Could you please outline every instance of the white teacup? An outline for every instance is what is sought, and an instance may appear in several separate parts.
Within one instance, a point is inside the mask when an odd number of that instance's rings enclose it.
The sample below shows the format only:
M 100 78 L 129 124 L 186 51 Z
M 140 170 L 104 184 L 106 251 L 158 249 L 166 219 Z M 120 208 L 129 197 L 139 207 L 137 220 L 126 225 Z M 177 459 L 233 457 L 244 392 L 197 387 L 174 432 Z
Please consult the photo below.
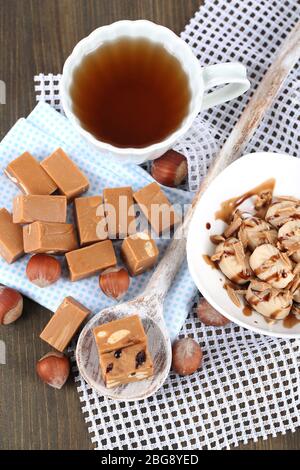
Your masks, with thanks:
M 189 46 L 173 32 L 167 28 L 145 20 L 131 21 L 124 20 L 97 29 L 77 44 L 65 63 L 61 83 L 61 97 L 64 110 L 67 116 L 78 131 L 102 154 L 116 159 L 123 163 L 134 163 L 138 164 L 158 158 L 175 145 L 178 141 L 189 129 L 198 113 L 213 106 L 226 102 L 241 95 L 249 89 L 250 83 L 247 78 L 245 66 L 239 63 L 226 63 L 202 67 Z M 114 40 L 124 36 L 135 38 L 146 38 L 164 46 L 168 52 L 175 56 L 180 62 L 189 79 L 189 83 L 191 91 L 191 97 L 189 112 L 175 132 L 162 141 L 143 148 L 119 148 L 99 140 L 86 130 L 82 126 L 72 109 L 72 100 L 70 96 L 70 88 L 72 81 L 74 69 L 79 66 L 85 56 L 106 42 Z M 225 84 L 226 85 L 205 95 L 206 89 Z

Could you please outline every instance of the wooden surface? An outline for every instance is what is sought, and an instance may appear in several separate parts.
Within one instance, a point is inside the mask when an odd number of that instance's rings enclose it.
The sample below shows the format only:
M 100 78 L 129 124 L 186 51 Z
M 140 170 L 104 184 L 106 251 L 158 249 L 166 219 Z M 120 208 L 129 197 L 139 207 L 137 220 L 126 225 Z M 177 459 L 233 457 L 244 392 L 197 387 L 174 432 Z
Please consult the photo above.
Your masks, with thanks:
M 0 42 L 1 46 L 0 63 L 0 79 L 5 81 L 7 89 L 6 105 L 0 105 L 0 133 L 1 139 L 18 118 L 28 114 L 34 105 L 33 75 L 40 72 L 49 73 L 57 73 L 61 72 L 64 61 L 77 41 L 99 26 L 125 18 L 132 19 L 145 18 L 165 25 L 179 33 L 202 2 L 201 0 L 0 0 Z M 40 332 L 50 315 L 46 310 L 26 299 L 24 316 L 16 324 L 0 328 L 0 340 L 5 341 L 7 350 L 7 365 L 0 365 L 0 449 L 93 449 L 80 407 L 78 396 L 72 378 L 62 391 L 56 391 L 40 383 L 35 373 L 35 363 L 49 348 L 37 338 Z M 245 449 L 300 449 L 300 431 L 299 431 L 239 447 Z

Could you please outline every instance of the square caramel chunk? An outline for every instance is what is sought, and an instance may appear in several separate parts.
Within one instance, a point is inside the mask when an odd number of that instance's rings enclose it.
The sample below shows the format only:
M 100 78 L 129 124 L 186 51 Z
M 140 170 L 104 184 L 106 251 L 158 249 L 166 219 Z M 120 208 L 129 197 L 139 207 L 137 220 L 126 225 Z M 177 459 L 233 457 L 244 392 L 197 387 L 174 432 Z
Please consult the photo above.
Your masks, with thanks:
M 37 221 L 50 222 L 65 223 L 67 214 L 67 201 L 65 196 L 37 195 L 19 195 L 14 198 L 13 205 L 13 223 L 24 224 L 31 223 Z
M 105 212 L 108 228 L 108 235 L 110 239 L 124 238 L 130 234 L 135 233 L 136 231 L 135 210 L 133 198 L 133 192 L 131 187 L 121 187 L 117 188 L 112 188 L 104 189 L 103 193 Z
M 4 208 L 0 208 L 0 255 L 7 263 L 11 264 L 19 258 L 24 254 L 23 235 L 22 227 L 13 223 L 12 215 Z
M 159 235 L 168 229 L 170 229 L 180 221 L 180 218 L 158 184 L 154 182 L 134 193 L 133 197 L 138 204 L 141 210 L 155 232 Z
M 87 308 L 77 301 L 72 297 L 66 297 L 52 317 L 42 332 L 40 338 L 56 349 L 61 352 L 66 348 L 77 331 L 90 312 Z
M 57 186 L 51 177 L 46 172 L 41 165 L 29 152 L 25 152 L 17 158 L 11 162 L 9 164 L 4 171 L 8 178 L 18 186 L 24 194 L 47 195 L 51 194 L 57 190 Z
M 74 202 L 75 214 L 81 247 L 104 240 L 108 238 L 106 219 L 105 219 L 103 202 L 101 196 L 91 196 L 87 197 L 76 198 Z
M 98 349 L 100 354 L 125 348 L 135 344 L 146 343 L 147 339 L 140 317 L 136 314 L 131 316 L 125 317 L 100 325 L 93 330 Z
M 75 229 L 73 224 L 45 222 L 37 221 L 23 227 L 23 231 L 24 249 L 25 253 L 50 253 L 63 254 L 69 251 L 75 250 L 78 246 L 77 238 Z
M 95 244 L 72 251 L 66 254 L 66 258 L 70 273 L 70 277 L 71 281 L 77 281 L 89 277 L 98 273 L 107 268 L 116 266 L 117 261 L 113 245 L 109 239 Z
M 101 354 L 99 356 L 100 365 L 103 379 L 107 388 L 112 388 L 124 384 L 144 380 L 153 375 L 153 364 L 146 342 L 136 344 L 125 348 L 110 352 Z
M 159 251 L 155 242 L 148 233 L 144 232 L 139 232 L 128 237 L 123 241 L 121 249 L 121 255 L 131 275 L 134 276 L 138 275 L 152 268 L 156 263 L 159 255 Z
M 59 189 L 59 192 L 67 197 L 68 201 L 73 199 L 88 190 L 89 186 L 89 182 L 87 178 L 83 173 L 61 148 L 59 148 L 41 162 L 42 167 L 53 180 Z

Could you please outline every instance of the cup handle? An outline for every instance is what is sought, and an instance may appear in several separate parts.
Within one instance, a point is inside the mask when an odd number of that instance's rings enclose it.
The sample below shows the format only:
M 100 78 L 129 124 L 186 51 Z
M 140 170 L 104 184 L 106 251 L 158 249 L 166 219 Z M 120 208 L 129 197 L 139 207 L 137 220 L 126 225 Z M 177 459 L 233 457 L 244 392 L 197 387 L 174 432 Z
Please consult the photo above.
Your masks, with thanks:
M 204 90 L 207 90 L 213 87 L 226 84 L 226 85 L 221 88 L 204 95 L 202 103 L 201 110 L 205 110 L 216 105 L 224 103 L 241 95 L 247 91 L 250 87 L 250 83 L 247 77 L 247 71 L 245 66 L 240 63 L 230 62 L 232 63 L 225 63 L 208 66 L 203 68 L 202 73 L 204 86 Z

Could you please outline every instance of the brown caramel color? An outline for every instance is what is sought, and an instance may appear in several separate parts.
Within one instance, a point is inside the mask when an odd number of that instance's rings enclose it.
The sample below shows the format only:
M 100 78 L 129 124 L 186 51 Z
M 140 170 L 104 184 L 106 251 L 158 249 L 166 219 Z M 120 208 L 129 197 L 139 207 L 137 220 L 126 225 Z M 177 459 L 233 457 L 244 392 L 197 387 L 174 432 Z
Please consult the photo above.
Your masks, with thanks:
M 103 270 L 110 267 L 115 266 L 117 262 L 113 245 L 110 240 L 107 240 L 67 253 L 66 258 L 70 273 L 70 277 L 71 281 L 77 281 L 91 276 L 98 273 Z
M 124 384 L 144 380 L 153 375 L 153 363 L 146 343 L 142 343 L 99 355 L 100 364 L 102 372 L 102 376 L 107 388 L 112 388 Z
M 59 223 L 41 222 L 37 221 L 29 225 L 24 226 L 23 229 L 24 249 L 25 253 L 51 253 L 62 254 L 75 249 L 78 247 L 77 238 L 73 224 Z
M 153 267 L 156 263 L 159 255 L 159 251 L 154 240 L 145 232 L 141 232 L 130 236 L 125 239 L 122 244 L 121 250 L 121 254 L 124 261 L 131 275 L 134 276 L 138 275 Z
M 12 216 L 5 208 L 0 208 L 0 256 L 5 259 L 8 263 L 12 263 L 19 258 L 24 254 L 23 238 L 23 234 L 22 227 L 13 223 Z
M 25 152 L 9 164 L 4 171 L 8 178 L 16 184 L 25 194 L 46 195 L 51 194 L 57 190 L 57 186 L 50 176 L 46 173 L 38 161 L 29 153 Z
M 131 187 L 122 187 L 118 188 L 114 188 L 104 189 L 103 194 L 105 208 L 105 212 L 108 228 L 109 238 L 113 239 L 120 238 L 124 238 L 136 231 L 135 214 L 133 196 L 133 192 Z
M 93 330 L 98 349 L 100 353 L 105 353 L 127 347 L 136 344 L 145 343 L 147 339 L 140 317 L 137 315 L 133 315 L 116 320 L 100 325 Z
M 40 163 L 42 167 L 55 182 L 61 194 L 65 195 L 69 201 L 71 200 L 88 190 L 89 186 L 89 181 L 77 166 L 60 147 L 54 152 Z
M 90 313 L 90 311 L 72 297 L 66 297 L 41 333 L 40 338 L 48 343 L 54 348 L 61 352 L 66 348 L 82 323 Z
M 89 245 L 108 238 L 107 230 L 107 226 L 104 214 L 104 209 L 101 196 L 92 196 L 88 197 L 84 197 L 75 199 L 74 203 L 76 219 L 80 242 L 81 246 Z
M 184 376 L 189 375 L 195 372 L 202 364 L 203 354 L 199 344 L 195 340 L 190 337 L 186 337 L 178 340 L 173 343 L 172 352 L 172 369 L 180 375 Z
M 159 235 L 168 229 L 171 229 L 180 220 L 169 201 L 157 183 L 153 182 L 142 189 L 134 193 L 133 198 L 139 205 L 143 213 L 157 234 Z
M 283 320 L 283 326 L 286 328 L 291 328 L 296 325 L 300 323 L 300 321 L 296 316 L 291 313 Z
M 73 110 L 84 128 L 91 133 L 98 139 L 118 147 L 144 147 L 163 140 L 177 129 L 189 111 L 191 92 L 187 75 L 177 58 L 168 52 L 164 46 L 155 42 L 155 36 L 152 42 L 144 38 L 132 38 L 124 36 L 115 40 L 107 41 L 98 48 L 84 56 L 80 64 L 74 71 L 70 91 Z
M 15 197 L 13 203 L 13 223 L 26 224 L 38 221 L 64 223 L 66 222 L 67 208 L 67 201 L 65 196 L 32 195 L 21 195 Z
M 248 191 L 241 195 L 222 202 L 220 209 L 215 213 L 215 218 L 216 220 L 220 219 L 228 223 L 230 220 L 234 211 L 244 202 L 248 199 L 254 196 L 262 193 L 268 191 L 273 194 L 274 189 L 276 182 L 274 178 L 270 178 L 272 179 L 267 180 L 256 187 Z

